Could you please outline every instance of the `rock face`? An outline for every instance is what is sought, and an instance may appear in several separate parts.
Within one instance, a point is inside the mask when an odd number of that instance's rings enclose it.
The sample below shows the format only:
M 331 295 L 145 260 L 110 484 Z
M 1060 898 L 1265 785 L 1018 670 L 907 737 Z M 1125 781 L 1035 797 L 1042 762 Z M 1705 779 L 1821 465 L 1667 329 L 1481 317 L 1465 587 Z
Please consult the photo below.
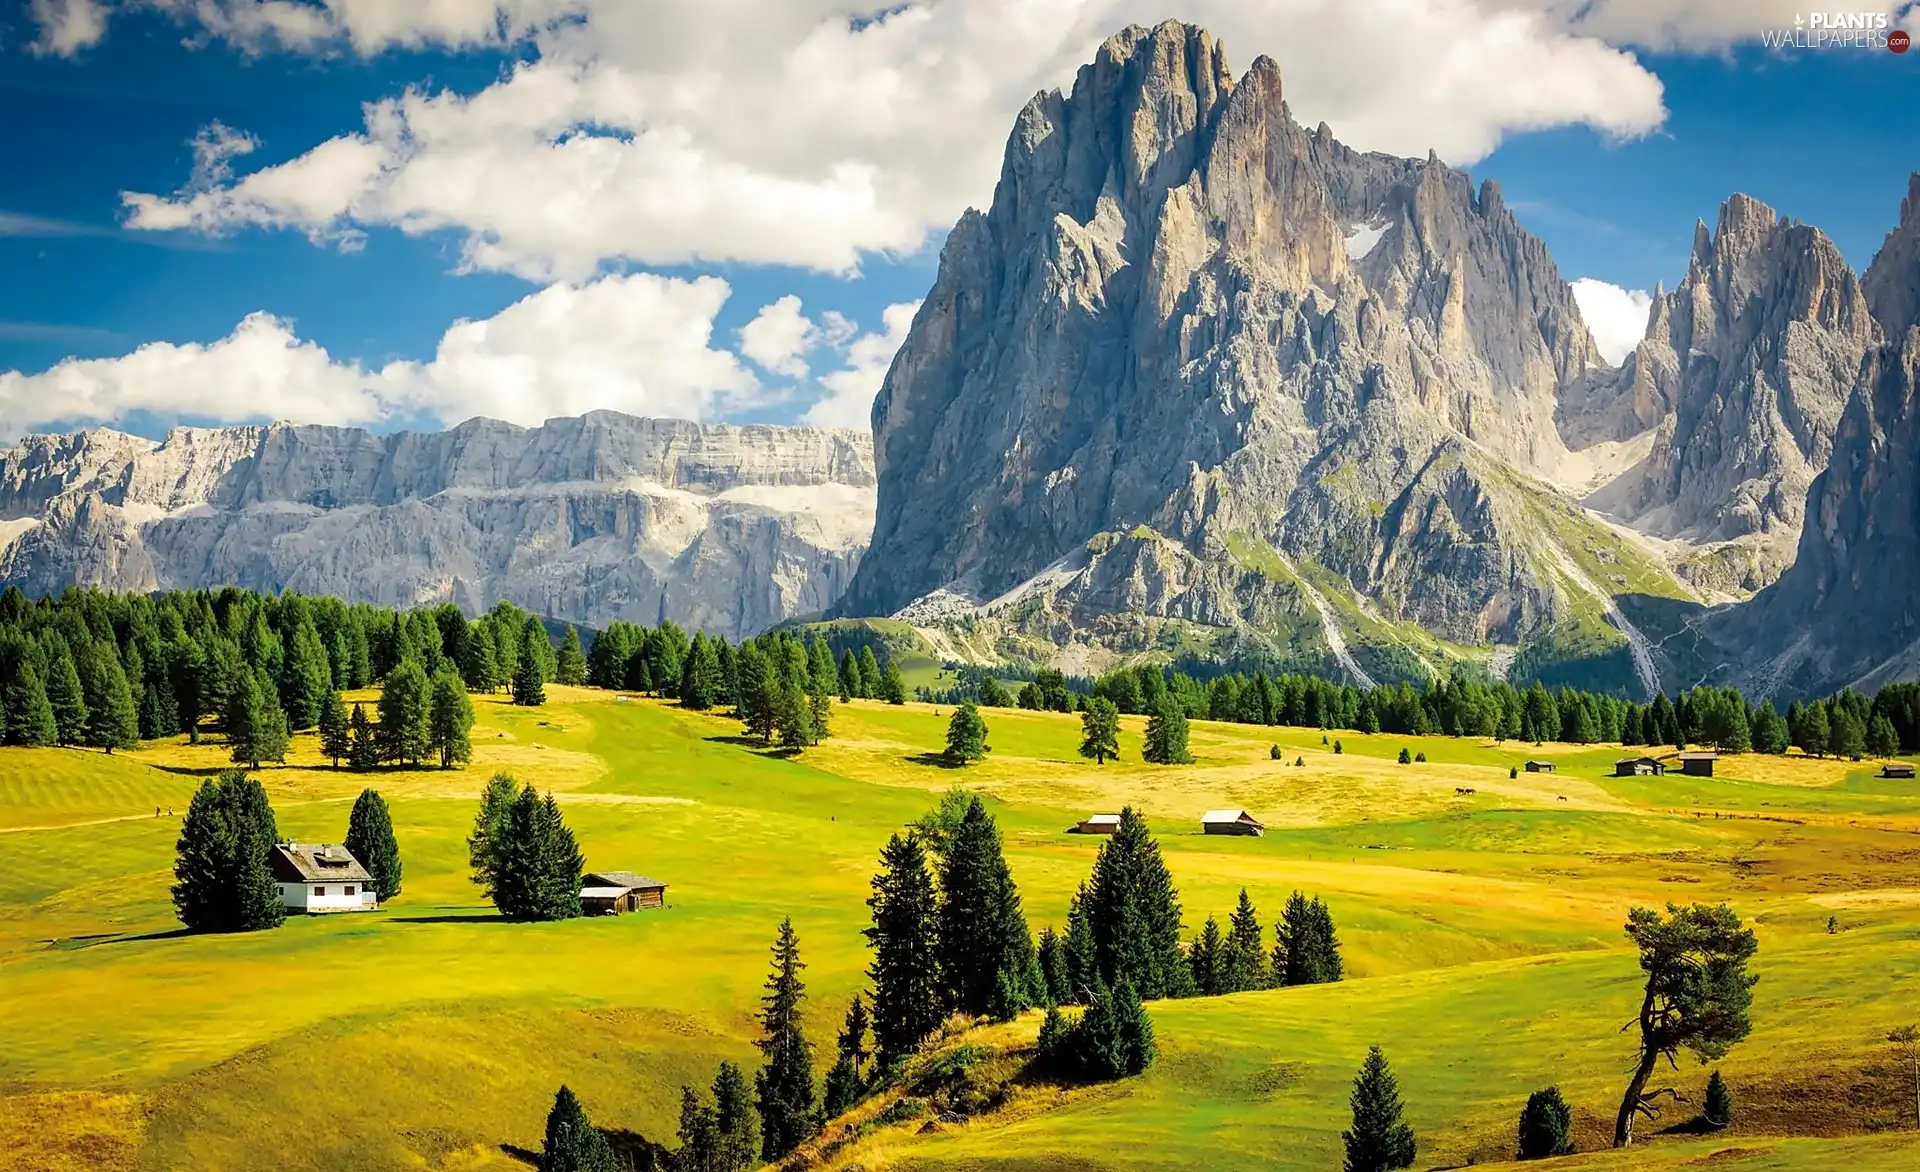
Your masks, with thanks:
M 1861 282 L 1872 313 L 1887 336 L 1885 343 L 1870 349 L 1837 430 L 1828 467 L 1812 484 L 1796 561 L 1778 582 L 1751 602 L 1722 615 L 1709 632 L 1744 660 L 1742 682 L 1759 691 L 1814 692 L 1849 684 L 1862 688 L 1920 673 L 1920 583 L 1912 569 L 1920 560 L 1920 174 L 1913 176 L 1898 227 L 1888 237 Z
M 158 443 L 105 430 L 28 438 L 0 457 L 0 578 L 37 593 L 79 582 L 122 591 L 236 585 L 266 590 L 287 589 L 399 606 L 450 599 L 476 611 L 504 598 L 543 614 L 595 626 L 619 618 L 656 623 L 663 617 L 735 638 L 828 606 L 851 578 L 871 527 L 874 481 L 869 441 L 859 433 L 758 426 L 707 426 L 599 412 L 530 429 L 477 419 L 448 431 L 378 436 L 356 429 L 284 425 L 174 430 Z
M 1746 593 L 1768 584 L 1791 559 L 1810 483 L 1827 464 L 1836 428 L 1865 356 L 1881 337 L 1859 283 L 1833 243 L 1816 228 L 1784 220 L 1756 200 L 1738 194 L 1722 206 L 1715 231 L 1698 225 L 1689 271 L 1673 292 L 1656 297 L 1646 337 L 1618 371 L 1584 380 L 1562 400 L 1563 429 L 1574 443 L 1619 440 L 1653 429 L 1647 457 L 1588 498 L 1588 503 L 1645 533 L 1713 549 L 1712 556 L 1681 563 L 1706 586 Z
M 1165 541 L 1102 545 L 1102 581 L 1140 583 L 1130 596 L 1149 616 L 1248 616 L 1277 604 L 1244 573 L 1173 567 L 1177 559 L 1260 571 L 1272 556 L 1329 570 L 1338 589 L 1378 607 L 1385 622 L 1411 622 L 1459 642 L 1518 642 L 1570 621 L 1593 600 L 1578 561 L 1612 557 L 1612 537 L 1542 523 L 1547 477 L 1567 458 L 1555 420 L 1558 388 L 1603 365 L 1545 246 L 1518 226 L 1491 182 L 1478 187 L 1440 162 L 1358 153 L 1290 118 L 1275 63 L 1261 57 L 1237 83 L 1208 33 L 1172 22 L 1112 37 L 1066 95 L 1040 94 L 1019 115 L 990 211 L 968 211 L 947 239 L 938 276 L 873 408 L 879 497 L 874 542 L 840 608 L 846 614 L 892 613 L 932 594 L 983 605 L 1085 549 L 1096 536 L 1148 530 Z M 1047 576 L 1053 594 L 1110 590 Z M 1129 547 L 1153 557 L 1152 566 L 1111 566 Z

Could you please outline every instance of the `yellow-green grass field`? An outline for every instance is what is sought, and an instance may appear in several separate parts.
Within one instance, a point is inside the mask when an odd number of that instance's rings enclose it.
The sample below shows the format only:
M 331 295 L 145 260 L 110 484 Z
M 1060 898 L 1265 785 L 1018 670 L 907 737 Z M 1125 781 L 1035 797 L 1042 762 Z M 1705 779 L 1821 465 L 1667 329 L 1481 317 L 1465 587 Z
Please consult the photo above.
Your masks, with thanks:
M 1351 734 L 1264 728 L 1195 722 L 1192 767 L 1163 768 L 1138 761 L 1142 721 L 1125 719 L 1125 760 L 1098 767 L 1077 757 L 1078 721 L 1063 715 L 988 710 L 992 756 L 962 771 L 935 762 L 946 714 L 933 706 L 839 705 L 832 740 L 793 759 L 757 749 L 728 718 L 558 686 L 540 710 L 479 697 L 474 763 L 463 771 L 334 772 L 304 734 L 287 766 L 262 771 L 285 836 L 338 842 L 359 787 L 372 784 L 389 800 L 406 867 L 404 893 L 376 914 L 293 919 L 270 933 L 196 937 L 178 932 L 167 894 L 180 813 L 224 748 L 171 741 L 130 753 L 0 748 L 0 1169 L 517 1169 L 511 1149 L 536 1148 L 555 1087 L 578 1089 L 596 1122 L 671 1142 L 681 1083 L 707 1083 L 720 1059 L 752 1062 L 753 1015 L 776 924 L 790 914 L 801 937 L 822 1074 L 845 1002 L 863 983 L 867 884 L 884 840 L 959 782 L 991 800 L 1034 929 L 1059 923 L 1101 840 L 1063 834 L 1079 817 L 1131 804 L 1147 812 L 1178 884 L 1190 934 L 1247 888 L 1268 924 L 1295 887 L 1326 897 L 1338 922 L 1350 979 L 1339 984 L 1152 1005 L 1162 1060 L 1140 1079 L 1064 1093 L 1029 1087 L 1003 1111 L 959 1125 L 882 1127 L 826 1154 L 827 1164 L 877 1169 L 1337 1168 L 1349 1083 L 1370 1042 L 1383 1045 L 1399 1076 L 1426 1169 L 1510 1159 L 1515 1116 L 1529 1091 L 1557 1082 L 1574 1105 L 1581 1152 L 1556 1166 L 1615 1169 L 1920 1168 L 1912 1084 L 1883 1035 L 1920 1012 L 1920 786 L 1878 779 L 1873 764 L 1746 756 L 1722 759 L 1718 779 L 1607 777 L 1618 750 Z M 1630 905 L 1728 899 L 1761 936 L 1753 1036 L 1720 1064 L 1736 1096 L 1736 1125 L 1714 1136 L 1652 1134 L 1692 1113 L 1674 1109 L 1627 1153 L 1602 1150 L 1630 1059 L 1639 968 L 1620 931 Z M 496 768 L 557 791 L 591 868 L 638 870 L 670 882 L 667 910 L 536 926 L 499 922 L 467 877 L 464 842 L 480 787 Z M 1246 806 L 1271 828 L 1260 840 L 1201 836 L 1200 813 Z M 1038 1015 L 978 1035 L 1003 1048 L 1030 1045 Z M 1708 1071 L 1688 1059 L 1667 1080 L 1697 1101 Z M 1558 774 L 1507 773 L 1529 755 L 1553 758 Z M 1403 744 L 1431 760 L 1396 765 Z

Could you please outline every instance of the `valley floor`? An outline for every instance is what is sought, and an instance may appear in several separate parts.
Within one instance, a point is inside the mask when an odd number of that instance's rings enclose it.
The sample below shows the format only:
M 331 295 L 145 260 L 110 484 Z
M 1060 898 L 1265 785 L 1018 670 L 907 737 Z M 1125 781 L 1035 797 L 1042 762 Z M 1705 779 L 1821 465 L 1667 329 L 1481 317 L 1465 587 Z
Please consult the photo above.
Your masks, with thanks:
M 338 842 L 362 784 L 389 799 L 406 869 L 404 893 L 376 914 L 294 919 L 275 932 L 207 937 L 178 932 L 167 895 L 180 814 L 225 749 L 169 742 L 110 757 L 82 750 L 0 750 L 0 1169 L 272 1169 L 281 1172 L 524 1167 L 508 1149 L 535 1149 L 556 1086 L 577 1089 L 596 1122 L 671 1142 L 681 1083 L 708 1083 L 720 1059 L 752 1063 L 753 1018 L 775 928 L 790 913 L 800 935 L 820 1072 L 849 996 L 864 985 L 867 884 L 884 841 L 957 781 L 991 798 L 1033 929 L 1058 924 L 1100 841 L 1062 833 L 1081 817 L 1131 804 L 1147 811 L 1179 888 L 1189 935 L 1247 888 L 1268 926 L 1294 888 L 1324 896 L 1337 919 L 1350 977 L 1344 983 L 1150 1005 L 1162 1058 L 1144 1077 L 948 1126 L 883 1128 L 837 1158 L 878 1169 L 1338 1168 L 1350 1078 L 1374 1041 L 1394 1063 L 1426 1169 L 1510 1159 L 1515 1118 L 1529 1091 L 1557 1082 L 1573 1105 L 1580 1154 L 1558 1166 L 1603 1169 L 1910 1169 L 1920 1163 L 1912 1081 L 1884 1035 L 1920 1015 L 1920 788 L 1877 778 L 1874 765 L 1747 756 L 1721 760 L 1722 778 L 1610 778 L 1617 750 L 1384 736 L 1302 730 L 1194 723 L 1195 766 L 1163 769 L 1138 761 L 1142 721 L 1125 718 L 1122 761 L 1098 767 L 1077 757 L 1077 719 L 988 709 L 992 756 L 964 772 L 935 764 L 946 715 L 932 705 L 835 707 L 833 740 L 790 760 L 743 742 L 733 720 L 559 686 L 537 711 L 477 697 L 476 761 L 464 771 L 335 772 L 304 734 L 289 765 L 262 771 L 284 836 Z M 1719 1064 L 1735 1095 L 1736 1125 L 1714 1136 L 1656 1134 L 1622 1154 L 1602 1150 L 1632 1053 L 1639 970 L 1620 928 L 1630 906 L 1727 899 L 1760 934 L 1753 1036 Z M 467 878 L 464 841 L 481 787 L 497 768 L 556 791 L 592 868 L 637 870 L 671 883 L 666 910 L 535 926 L 500 922 Z M 1264 839 L 1201 836 L 1203 810 L 1246 806 L 1271 828 Z M 1709 1071 L 1687 1059 L 1669 1080 L 1696 1102 Z M 1553 759 L 1557 774 L 1508 773 L 1528 756 Z M 1039 1025 L 1033 1013 L 999 1035 L 1021 1045 Z M 1430 761 L 1396 765 L 1403 744 Z

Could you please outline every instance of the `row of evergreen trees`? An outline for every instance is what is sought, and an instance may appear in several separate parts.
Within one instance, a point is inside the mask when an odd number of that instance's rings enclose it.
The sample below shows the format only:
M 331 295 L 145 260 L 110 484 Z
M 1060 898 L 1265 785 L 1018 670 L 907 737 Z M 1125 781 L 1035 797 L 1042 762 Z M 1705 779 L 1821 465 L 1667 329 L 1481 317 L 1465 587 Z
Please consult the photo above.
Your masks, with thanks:
M 572 918 L 582 914 L 579 898 L 584 861 L 572 831 L 568 828 L 551 793 L 542 796 L 532 785 L 521 785 L 510 774 L 496 773 L 485 788 L 467 844 L 472 878 L 505 918 L 516 921 L 549 921 Z

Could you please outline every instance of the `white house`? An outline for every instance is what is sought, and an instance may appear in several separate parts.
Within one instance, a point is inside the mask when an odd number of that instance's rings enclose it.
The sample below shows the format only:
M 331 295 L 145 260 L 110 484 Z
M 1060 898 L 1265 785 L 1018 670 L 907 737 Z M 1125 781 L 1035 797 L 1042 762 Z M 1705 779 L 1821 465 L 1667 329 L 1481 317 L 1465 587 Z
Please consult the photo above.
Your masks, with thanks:
M 372 877 L 344 847 L 339 845 L 285 843 L 274 846 L 269 864 L 288 911 L 315 913 L 373 910 L 379 905 Z

